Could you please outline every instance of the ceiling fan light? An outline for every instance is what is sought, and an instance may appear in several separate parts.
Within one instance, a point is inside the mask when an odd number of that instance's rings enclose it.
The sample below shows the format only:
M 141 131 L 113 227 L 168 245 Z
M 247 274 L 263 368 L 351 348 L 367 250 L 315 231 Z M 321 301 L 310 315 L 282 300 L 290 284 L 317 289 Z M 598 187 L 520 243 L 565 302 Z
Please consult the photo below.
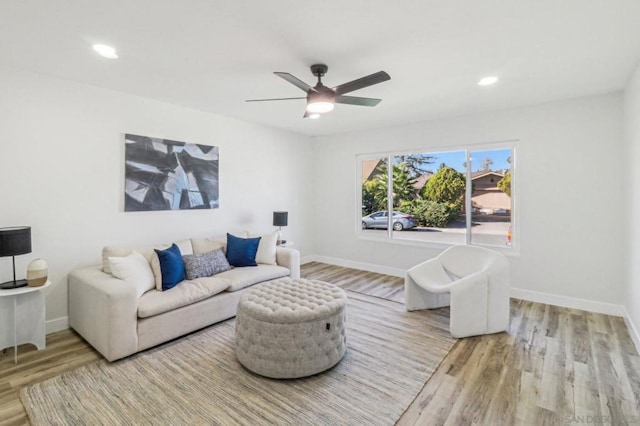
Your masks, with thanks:
M 319 114 L 329 112 L 334 109 L 334 103 L 326 101 L 316 101 L 307 104 L 307 108 L 306 108 L 309 113 L 315 113 Z
M 320 118 L 320 114 L 318 113 L 314 113 L 310 114 L 306 117 L 312 119 L 316 119 Z

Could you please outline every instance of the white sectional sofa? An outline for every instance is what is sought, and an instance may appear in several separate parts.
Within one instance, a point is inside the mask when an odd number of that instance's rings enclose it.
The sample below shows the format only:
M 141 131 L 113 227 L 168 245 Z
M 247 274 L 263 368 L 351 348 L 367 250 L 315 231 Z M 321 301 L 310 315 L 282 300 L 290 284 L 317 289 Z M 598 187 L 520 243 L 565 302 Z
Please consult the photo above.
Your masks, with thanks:
M 160 291 L 155 289 L 147 291 L 139 297 L 133 285 L 110 274 L 108 258 L 112 256 L 127 256 L 135 250 L 141 253 L 152 264 L 155 247 L 130 248 L 104 247 L 103 252 L 103 265 L 79 269 L 70 273 L 68 279 L 69 309 L 69 324 L 109 361 L 114 361 L 218 322 L 235 317 L 239 298 L 251 285 L 288 276 L 295 278 L 300 278 L 300 255 L 296 249 L 275 247 L 275 264 L 260 264 L 248 267 L 237 267 L 210 277 L 185 280 L 170 290 Z M 204 253 L 216 247 L 225 248 L 222 240 L 200 238 L 182 241 L 178 243 L 183 253 L 191 249 L 193 254 Z

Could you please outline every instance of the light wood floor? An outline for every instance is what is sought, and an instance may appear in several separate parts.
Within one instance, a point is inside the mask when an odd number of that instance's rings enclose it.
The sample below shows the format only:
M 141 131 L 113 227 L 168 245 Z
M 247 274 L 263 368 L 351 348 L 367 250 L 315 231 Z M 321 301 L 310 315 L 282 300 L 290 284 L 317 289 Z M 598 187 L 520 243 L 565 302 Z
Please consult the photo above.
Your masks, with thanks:
M 609 425 L 640 424 L 640 360 L 621 318 L 512 299 L 510 332 L 459 340 L 400 420 L 398 425 L 455 425 L 478 424 L 484 425 L 603 424 Z M 31 345 L 19 346 L 19 364 L 14 366 L 12 348 L 0 355 L 0 425 L 29 424 L 19 398 L 19 389 L 98 359 L 100 355 L 71 330 L 47 335 L 47 348 L 39 352 Z M 403 281 L 399 278 L 318 263 L 310 263 L 302 266 L 303 277 L 329 281 L 347 289 L 400 302 L 404 300 Z M 449 315 L 448 308 L 433 310 L 434 315 Z

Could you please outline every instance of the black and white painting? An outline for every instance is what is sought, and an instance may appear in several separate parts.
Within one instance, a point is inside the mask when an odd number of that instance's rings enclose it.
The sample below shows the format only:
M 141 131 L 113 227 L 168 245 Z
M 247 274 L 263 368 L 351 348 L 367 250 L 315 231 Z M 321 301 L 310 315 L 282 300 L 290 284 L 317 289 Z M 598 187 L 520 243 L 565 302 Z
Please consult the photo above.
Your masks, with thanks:
M 219 152 L 218 147 L 129 134 L 125 134 L 125 211 L 183 210 L 194 209 L 214 209 L 219 207 L 219 184 L 218 180 Z

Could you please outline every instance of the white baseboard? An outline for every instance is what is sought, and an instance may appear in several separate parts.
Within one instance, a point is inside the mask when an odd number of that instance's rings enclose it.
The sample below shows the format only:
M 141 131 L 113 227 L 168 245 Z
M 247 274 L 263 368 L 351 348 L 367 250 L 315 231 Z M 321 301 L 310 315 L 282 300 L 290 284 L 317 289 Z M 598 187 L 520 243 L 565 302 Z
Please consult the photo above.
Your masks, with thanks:
M 303 258 L 302 256 L 300 261 L 301 265 L 312 262 L 316 261 L 316 257 L 315 255 L 311 255 L 309 256 L 304 256 Z
M 46 321 L 45 328 L 46 326 L 46 334 L 50 334 L 56 332 L 68 329 L 69 325 L 68 317 L 63 317 L 55 319 Z
M 342 259 L 315 255 L 305 256 L 301 263 L 318 262 L 355 269 L 378 273 L 398 277 L 404 277 L 406 272 L 407 271 L 400 268 L 396 268 L 373 264 Z
M 624 311 L 624 319 L 631 338 L 635 346 L 638 353 L 640 354 L 640 333 L 638 329 L 633 322 L 628 312 L 625 307 L 623 307 Z
M 621 317 L 625 317 L 625 311 L 622 305 L 601 302 L 585 299 L 575 298 L 564 296 L 516 288 L 510 288 L 510 297 L 541 303 L 575 309 Z
M 623 306 L 614 304 L 564 296 L 516 288 L 511 288 L 510 293 L 512 297 L 535 302 L 599 313 L 621 317 L 625 317 L 625 310 Z M 406 271 L 400 268 L 396 268 L 367 263 L 316 255 L 311 255 L 304 258 L 300 263 L 308 263 L 314 261 L 339 266 L 379 273 L 399 277 L 404 277 Z

